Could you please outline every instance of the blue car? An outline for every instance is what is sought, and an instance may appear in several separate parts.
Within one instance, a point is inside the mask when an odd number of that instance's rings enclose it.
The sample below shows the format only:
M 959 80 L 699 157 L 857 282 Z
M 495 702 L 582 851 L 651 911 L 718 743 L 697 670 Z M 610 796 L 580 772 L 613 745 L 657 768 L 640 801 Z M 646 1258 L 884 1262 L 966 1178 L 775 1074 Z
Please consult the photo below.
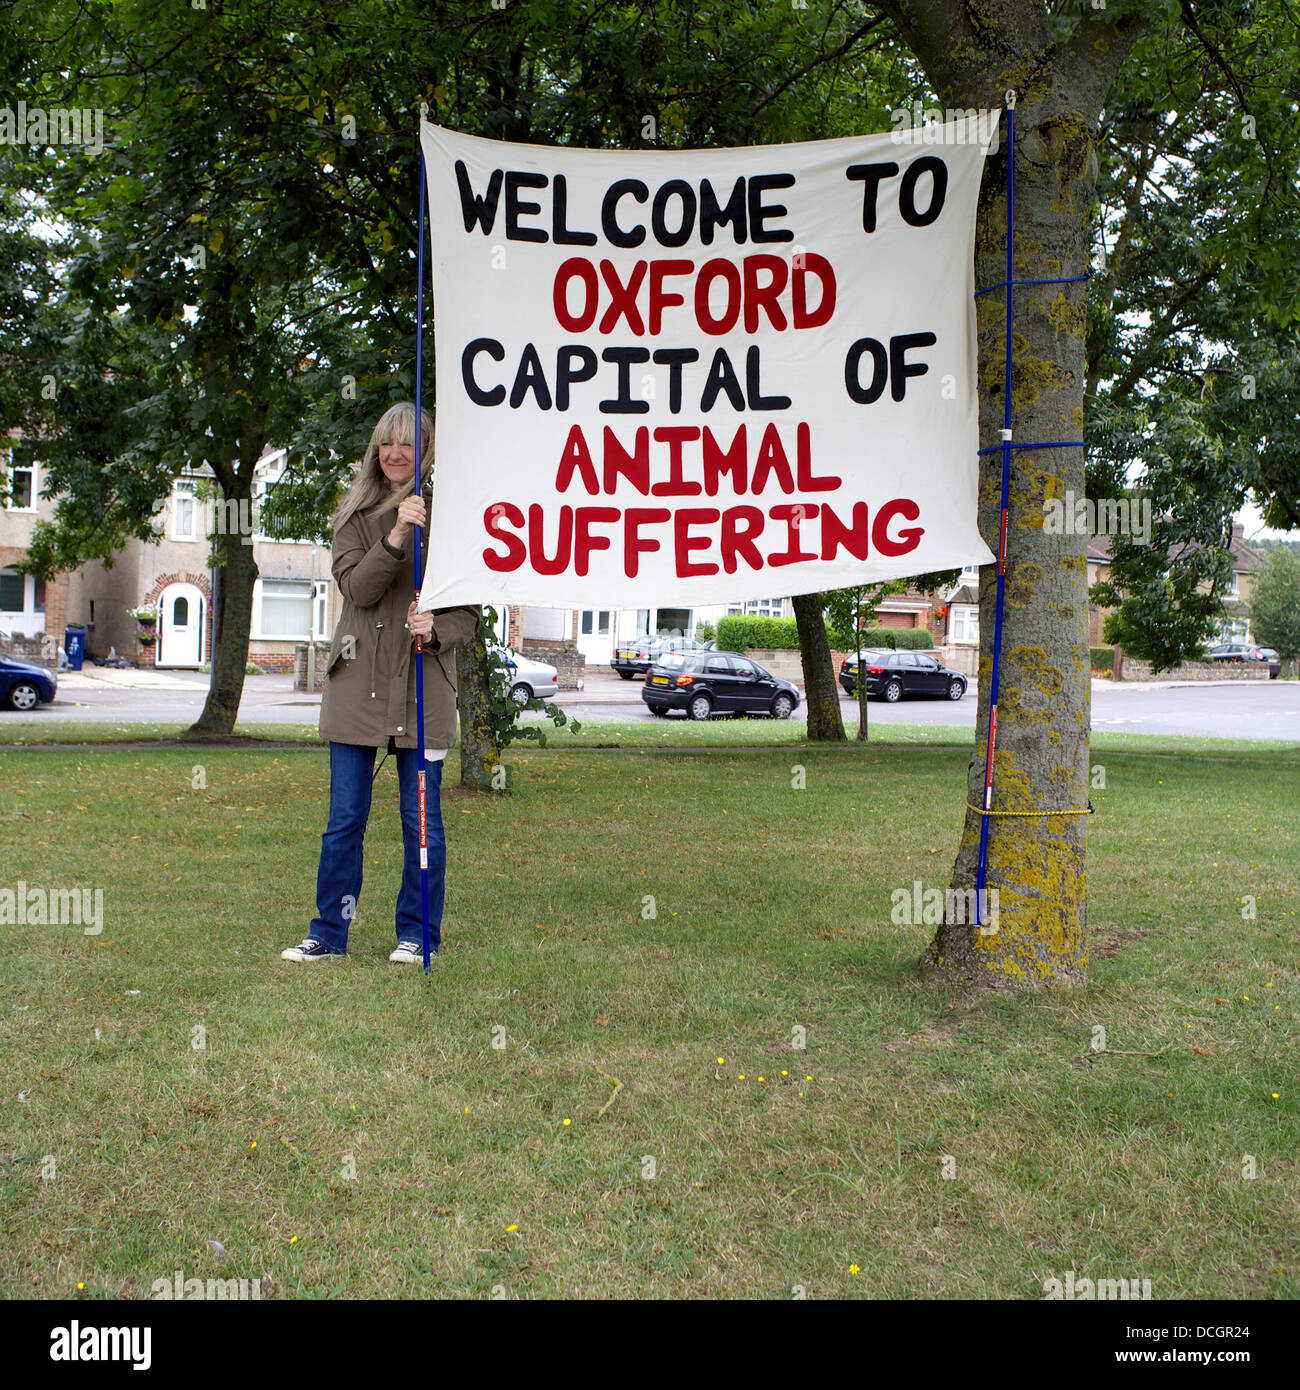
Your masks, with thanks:
M 33 710 L 42 702 L 52 702 L 55 697 L 58 678 L 41 666 L 8 656 L 0 655 L 0 707 L 22 712 Z

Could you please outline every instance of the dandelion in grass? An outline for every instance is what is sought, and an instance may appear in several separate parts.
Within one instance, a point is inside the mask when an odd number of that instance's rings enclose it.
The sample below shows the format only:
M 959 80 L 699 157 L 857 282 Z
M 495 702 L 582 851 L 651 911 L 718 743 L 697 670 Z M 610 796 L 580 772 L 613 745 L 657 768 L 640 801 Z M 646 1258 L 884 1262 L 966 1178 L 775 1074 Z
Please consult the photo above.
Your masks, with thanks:
M 518 1224 L 513 1224 L 505 1228 L 506 1233 L 515 1233 L 518 1229 Z

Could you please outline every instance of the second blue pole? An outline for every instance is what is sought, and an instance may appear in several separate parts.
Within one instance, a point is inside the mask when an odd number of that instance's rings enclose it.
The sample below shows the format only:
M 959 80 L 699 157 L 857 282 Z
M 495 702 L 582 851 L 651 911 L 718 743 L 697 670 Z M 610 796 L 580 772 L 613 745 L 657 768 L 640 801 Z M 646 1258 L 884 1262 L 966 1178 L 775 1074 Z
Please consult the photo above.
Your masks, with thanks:
M 418 830 L 421 878 L 423 968 L 425 973 L 429 973 L 431 954 L 429 900 L 425 741 L 423 697 L 423 641 L 417 636 L 415 640 L 416 664 Z M 417 309 L 414 448 L 415 456 L 415 496 L 422 496 L 422 351 L 424 260 L 426 201 L 425 165 L 421 137 L 419 144 L 418 180 Z M 416 526 L 414 551 L 415 597 L 418 605 L 422 572 L 421 528 Z

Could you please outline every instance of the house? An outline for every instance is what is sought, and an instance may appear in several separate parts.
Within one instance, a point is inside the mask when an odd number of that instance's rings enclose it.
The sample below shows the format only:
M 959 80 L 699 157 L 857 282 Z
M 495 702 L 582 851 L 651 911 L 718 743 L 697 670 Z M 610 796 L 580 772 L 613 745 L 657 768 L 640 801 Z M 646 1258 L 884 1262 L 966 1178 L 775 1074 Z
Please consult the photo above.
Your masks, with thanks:
M 1249 611 L 1255 577 L 1265 558 L 1263 553 L 1245 543 L 1243 524 L 1234 523 L 1229 548 L 1233 562 L 1233 574 L 1230 586 L 1223 594 L 1228 613 L 1211 640 L 1215 642 L 1253 642 Z M 1088 586 L 1104 580 L 1111 563 L 1109 538 L 1103 535 L 1089 538 L 1087 546 Z M 1104 644 L 1104 619 L 1111 610 L 1091 605 L 1089 611 L 1089 641 L 1093 646 Z
M 46 580 L 18 573 L 14 566 L 26 559 L 37 521 L 53 521 L 55 503 L 41 497 L 42 469 L 29 450 L 15 437 L 0 453 L 0 470 L 3 474 L 4 501 L 0 508 L 0 631 L 21 638 L 39 638 L 47 634 L 57 645 L 62 643 L 68 618 L 69 574 L 58 574 Z
M 112 650 L 142 665 L 194 670 L 211 661 L 213 645 L 213 594 L 221 579 L 210 538 L 221 528 L 234 528 L 253 549 L 260 576 L 254 585 L 249 660 L 268 670 L 292 670 L 295 646 L 308 640 L 329 641 L 342 604 L 332 581 L 330 546 L 269 536 L 260 528 L 257 503 L 278 480 L 287 462 L 285 450 L 267 450 L 255 467 L 254 506 L 241 516 L 234 504 L 222 505 L 216 496 L 211 468 L 187 469 L 174 480 L 172 490 L 154 518 L 155 542 L 133 540 L 118 553 L 111 568 L 97 560 L 47 582 L 14 573 L 12 566 L 26 555 L 36 520 L 54 520 L 55 502 L 40 496 L 41 467 L 16 443 L 4 465 L 10 490 L 7 504 L 0 512 L 0 630 L 26 636 L 48 633 L 61 645 L 67 624 L 85 626 L 87 656 L 105 656 Z M 145 609 L 156 615 L 156 642 L 140 641 L 137 613 Z
M 607 665 L 615 645 L 654 635 L 693 635 L 700 622 L 717 623 L 720 618 L 736 613 L 780 617 L 792 617 L 793 611 L 789 598 L 763 598 L 740 603 L 679 607 L 628 609 L 566 609 L 535 606 L 511 607 L 504 634 L 513 648 L 544 659 L 572 644 L 586 659 L 588 665 Z

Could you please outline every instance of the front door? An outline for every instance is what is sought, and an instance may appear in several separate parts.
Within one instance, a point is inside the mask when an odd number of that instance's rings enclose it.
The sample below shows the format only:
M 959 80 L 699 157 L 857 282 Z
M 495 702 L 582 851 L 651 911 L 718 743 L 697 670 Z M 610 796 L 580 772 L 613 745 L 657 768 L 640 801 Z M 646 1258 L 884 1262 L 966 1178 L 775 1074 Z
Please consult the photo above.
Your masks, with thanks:
M 159 666 L 198 668 L 204 661 L 204 599 L 201 591 L 191 583 L 176 583 L 164 589 L 160 602 L 159 640 L 155 664 Z

